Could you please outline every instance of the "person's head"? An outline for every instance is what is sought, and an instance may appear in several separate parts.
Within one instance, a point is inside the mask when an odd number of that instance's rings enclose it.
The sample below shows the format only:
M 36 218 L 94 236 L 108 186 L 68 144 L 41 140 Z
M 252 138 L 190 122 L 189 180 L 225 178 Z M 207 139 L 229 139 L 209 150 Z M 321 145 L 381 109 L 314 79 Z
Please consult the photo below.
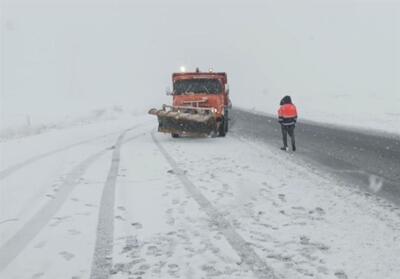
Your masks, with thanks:
M 292 104 L 292 101 L 290 96 L 289 95 L 285 95 L 287 96 L 284 96 L 280 102 L 280 105 L 288 104 Z

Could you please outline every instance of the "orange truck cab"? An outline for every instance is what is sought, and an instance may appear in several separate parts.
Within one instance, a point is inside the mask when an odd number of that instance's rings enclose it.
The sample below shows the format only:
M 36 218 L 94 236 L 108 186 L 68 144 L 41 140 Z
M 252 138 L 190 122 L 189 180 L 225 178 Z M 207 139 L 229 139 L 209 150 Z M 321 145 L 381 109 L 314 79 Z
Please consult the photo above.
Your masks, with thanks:
M 229 96 L 229 91 L 227 79 L 227 74 L 223 72 L 215 72 L 211 71 L 205 72 L 200 72 L 197 68 L 195 72 L 181 72 L 172 74 L 173 90 L 167 94 L 173 96 L 172 105 L 164 105 L 162 110 L 152 109 L 148 112 L 158 116 L 159 124 L 158 131 L 166 133 L 171 133 L 173 137 L 178 137 L 181 135 L 194 135 L 192 134 L 225 136 L 228 131 L 229 117 L 229 110 L 232 106 Z
M 173 85 L 173 106 L 184 106 L 199 107 L 212 108 L 216 109 L 216 116 L 218 120 L 224 117 L 227 110 L 231 105 L 229 97 L 229 91 L 226 73 L 215 73 L 211 72 L 205 73 L 197 72 L 187 73 L 175 73 L 172 75 Z

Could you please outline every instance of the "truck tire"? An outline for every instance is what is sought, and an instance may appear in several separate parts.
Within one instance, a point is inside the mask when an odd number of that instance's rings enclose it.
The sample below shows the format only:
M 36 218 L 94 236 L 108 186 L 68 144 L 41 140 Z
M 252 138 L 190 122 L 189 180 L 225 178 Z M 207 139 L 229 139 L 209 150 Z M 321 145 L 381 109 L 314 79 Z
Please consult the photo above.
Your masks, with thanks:
M 226 110 L 225 113 L 224 119 L 225 133 L 227 133 L 229 129 L 229 119 L 228 110 Z
M 226 133 L 226 128 L 227 122 L 225 118 L 226 117 L 222 118 L 219 128 L 219 129 L 218 133 L 219 137 L 225 137 Z

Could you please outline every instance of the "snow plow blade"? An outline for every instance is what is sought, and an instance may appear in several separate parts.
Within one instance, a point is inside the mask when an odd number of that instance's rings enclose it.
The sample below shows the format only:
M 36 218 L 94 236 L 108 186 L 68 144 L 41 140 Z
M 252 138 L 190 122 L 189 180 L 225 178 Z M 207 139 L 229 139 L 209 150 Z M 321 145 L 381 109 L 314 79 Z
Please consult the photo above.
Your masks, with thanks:
M 159 124 L 158 129 L 159 132 L 175 134 L 180 135 L 209 135 L 211 132 L 216 131 L 216 121 L 214 116 L 209 109 L 190 108 L 184 107 L 180 108 L 176 107 L 166 106 L 164 105 L 162 110 L 152 109 L 149 112 L 149 114 L 156 115 L 158 119 Z

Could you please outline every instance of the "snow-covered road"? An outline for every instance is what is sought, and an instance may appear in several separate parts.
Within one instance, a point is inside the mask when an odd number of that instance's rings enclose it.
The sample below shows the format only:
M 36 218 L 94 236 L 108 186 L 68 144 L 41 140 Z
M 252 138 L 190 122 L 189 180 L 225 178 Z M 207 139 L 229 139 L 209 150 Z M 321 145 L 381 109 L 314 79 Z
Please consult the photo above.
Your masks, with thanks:
M 155 132 L 156 120 L 148 116 L 127 118 L 61 130 L 56 130 L 35 136 L 1 143 L 0 202 L 0 278 L 269 278 L 397 278 L 400 273 L 400 210 L 391 204 L 356 188 L 347 187 L 328 173 L 294 155 L 281 152 L 267 142 L 254 141 L 233 132 L 225 138 L 174 138 Z

